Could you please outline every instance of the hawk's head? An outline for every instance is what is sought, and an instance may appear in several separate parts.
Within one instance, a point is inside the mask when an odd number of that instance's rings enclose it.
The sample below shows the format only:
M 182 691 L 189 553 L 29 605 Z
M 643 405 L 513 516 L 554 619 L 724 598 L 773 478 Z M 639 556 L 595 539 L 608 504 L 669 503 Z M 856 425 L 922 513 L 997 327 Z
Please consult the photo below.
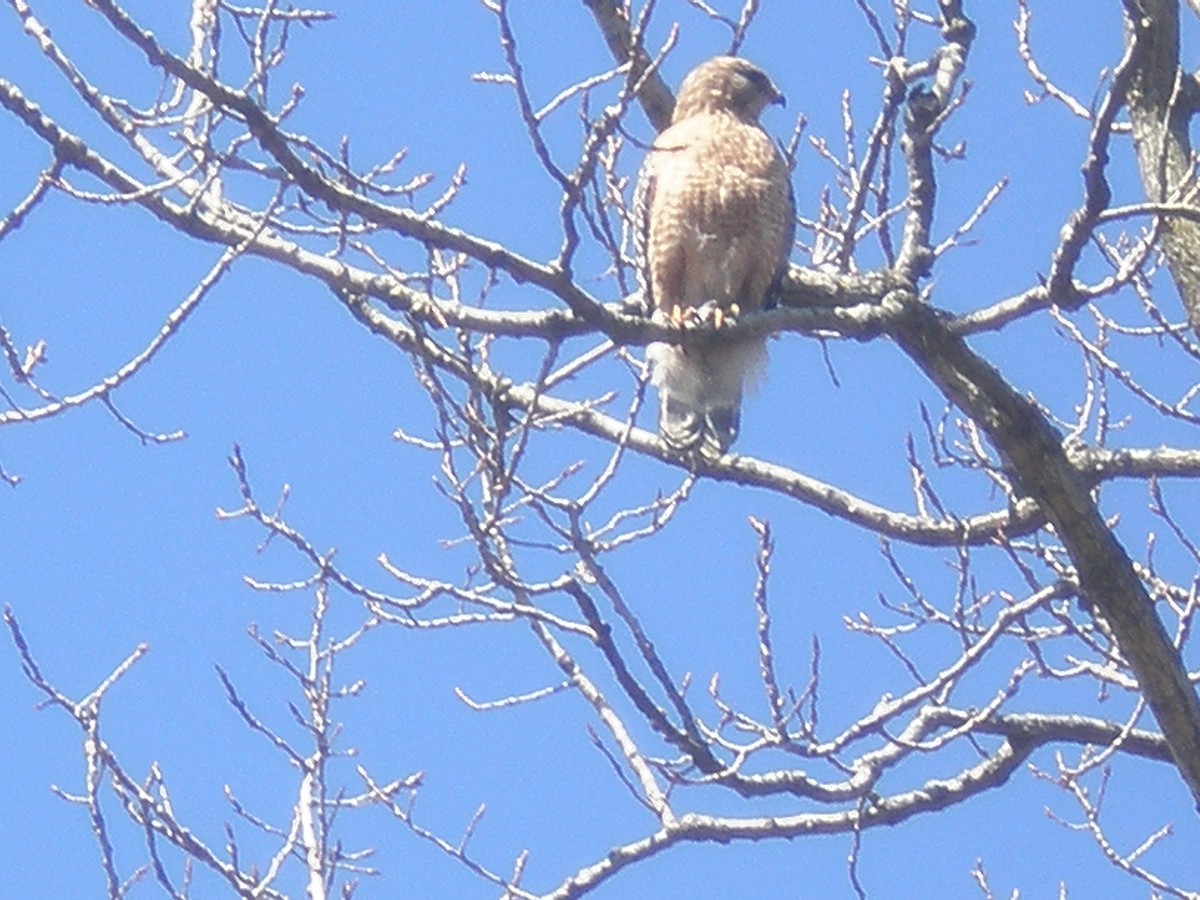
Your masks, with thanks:
M 779 90 L 762 70 L 745 59 L 729 56 L 717 56 L 697 66 L 685 78 L 679 90 L 672 121 L 677 122 L 696 114 L 719 112 L 728 112 L 749 123 L 755 123 L 765 106 L 775 103 L 783 104 L 785 99 Z

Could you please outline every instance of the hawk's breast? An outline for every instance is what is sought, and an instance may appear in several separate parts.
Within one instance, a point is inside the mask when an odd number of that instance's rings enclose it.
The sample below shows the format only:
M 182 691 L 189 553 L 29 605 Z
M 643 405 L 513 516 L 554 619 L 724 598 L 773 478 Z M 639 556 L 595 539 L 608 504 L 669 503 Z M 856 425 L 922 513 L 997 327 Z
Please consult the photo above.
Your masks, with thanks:
M 710 301 L 751 309 L 760 308 L 776 272 L 790 225 L 788 171 L 777 149 L 763 130 L 729 115 L 715 114 L 691 117 L 671 127 L 659 137 L 654 150 L 655 191 L 650 223 L 650 263 L 653 268 L 655 254 L 674 277 L 661 285 L 673 296 L 658 298 L 669 305 L 695 306 Z

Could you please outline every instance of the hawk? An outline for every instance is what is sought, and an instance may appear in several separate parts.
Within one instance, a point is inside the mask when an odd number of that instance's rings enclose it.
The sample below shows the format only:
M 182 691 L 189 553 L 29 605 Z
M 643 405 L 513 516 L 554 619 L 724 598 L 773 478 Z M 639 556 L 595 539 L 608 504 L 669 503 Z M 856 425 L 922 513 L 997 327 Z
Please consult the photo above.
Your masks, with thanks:
M 719 324 L 739 313 L 761 310 L 771 304 L 786 268 L 795 228 L 794 204 L 787 162 L 757 120 L 766 105 L 785 102 L 782 94 L 762 70 L 740 57 L 717 56 L 692 69 L 680 87 L 670 126 L 656 138 L 639 173 L 634 205 L 635 250 L 644 296 L 655 320 L 679 324 L 695 321 Z M 738 435 L 742 394 L 766 366 L 765 338 L 738 338 L 687 347 L 655 342 L 647 349 L 660 399 L 659 430 L 664 441 L 674 449 L 715 459 L 726 451 Z

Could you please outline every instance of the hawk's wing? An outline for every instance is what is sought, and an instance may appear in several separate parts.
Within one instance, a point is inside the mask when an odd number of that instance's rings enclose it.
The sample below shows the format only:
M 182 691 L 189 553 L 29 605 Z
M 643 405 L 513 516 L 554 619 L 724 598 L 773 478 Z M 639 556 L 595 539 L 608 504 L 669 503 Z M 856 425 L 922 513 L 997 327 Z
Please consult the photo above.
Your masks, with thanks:
M 782 291 L 782 285 L 790 266 L 790 255 L 794 244 L 796 227 L 796 209 L 794 189 L 789 171 L 787 181 L 787 204 L 788 210 L 784 238 L 777 267 L 769 288 L 764 298 L 763 309 L 772 309 L 776 307 Z
M 634 255 L 638 278 L 642 289 L 642 305 L 644 314 L 650 316 L 655 309 L 655 299 L 652 295 L 651 280 L 649 273 L 650 222 L 655 190 L 656 175 L 654 169 L 654 150 L 652 146 L 639 171 L 633 200 L 632 220 Z

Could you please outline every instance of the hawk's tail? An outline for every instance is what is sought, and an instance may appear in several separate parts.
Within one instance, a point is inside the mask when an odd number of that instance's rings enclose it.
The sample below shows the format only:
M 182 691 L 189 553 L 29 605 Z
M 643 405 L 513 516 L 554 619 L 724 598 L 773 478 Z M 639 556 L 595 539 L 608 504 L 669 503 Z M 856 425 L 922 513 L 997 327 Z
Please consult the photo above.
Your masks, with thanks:
M 740 404 L 715 408 L 699 409 L 664 390 L 660 393 L 659 431 L 664 441 L 674 449 L 683 452 L 697 452 L 706 459 L 714 459 L 724 454 L 736 439 L 740 425 Z
M 723 455 L 737 438 L 740 428 L 740 404 L 708 409 L 706 417 L 706 437 L 715 447 L 717 451 L 715 455 Z

